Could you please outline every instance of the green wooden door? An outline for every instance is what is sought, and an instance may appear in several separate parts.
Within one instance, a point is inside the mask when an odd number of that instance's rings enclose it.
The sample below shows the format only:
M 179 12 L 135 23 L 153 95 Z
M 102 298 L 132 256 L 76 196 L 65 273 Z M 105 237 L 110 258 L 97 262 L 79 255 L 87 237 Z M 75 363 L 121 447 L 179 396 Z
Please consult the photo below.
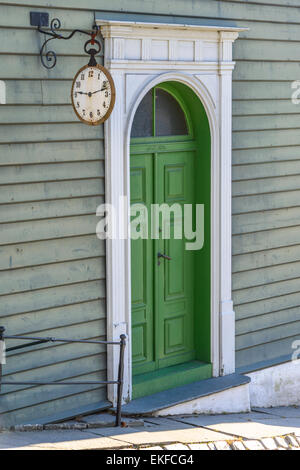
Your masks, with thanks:
M 195 358 L 193 335 L 193 252 L 185 250 L 185 239 L 174 239 L 174 223 L 181 224 L 177 212 L 170 212 L 170 238 L 163 239 L 163 220 L 160 216 L 159 239 L 142 239 L 132 240 L 131 258 L 132 264 L 132 346 L 133 368 L 134 373 L 143 373 L 191 360 Z M 150 227 L 151 204 L 166 204 L 170 207 L 175 203 L 179 204 L 178 209 L 185 204 L 192 203 L 194 194 L 192 180 L 193 180 L 194 152 L 173 152 L 138 155 L 131 155 L 131 203 L 144 203 L 148 210 L 149 222 Z M 158 257 L 158 253 L 168 255 L 171 260 Z
M 195 281 L 199 268 L 195 253 L 186 249 L 185 245 L 183 216 L 185 204 L 195 205 L 199 188 L 196 184 L 199 165 L 197 158 L 197 143 L 190 124 L 188 115 L 182 110 L 180 101 L 175 101 L 174 96 L 167 96 L 166 90 L 155 89 L 147 94 L 137 110 L 133 126 L 131 145 L 130 171 L 131 205 L 147 208 L 148 236 L 142 237 L 145 229 L 145 225 L 139 227 L 140 235 L 131 240 L 132 351 L 132 361 L 134 380 L 133 397 L 145 395 L 183 383 L 190 382 L 211 376 L 211 365 L 207 362 L 209 343 L 209 337 L 199 345 L 200 333 L 195 337 L 196 313 L 199 308 L 200 290 Z M 132 219 L 138 227 L 137 220 L 142 211 L 135 211 L 132 215 Z M 208 314 L 201 305 L 203 326 Z M 165 220 L 160 211 L 163 207 L 168 209 Z M 158 216 L 154 217 L 156 208 Z

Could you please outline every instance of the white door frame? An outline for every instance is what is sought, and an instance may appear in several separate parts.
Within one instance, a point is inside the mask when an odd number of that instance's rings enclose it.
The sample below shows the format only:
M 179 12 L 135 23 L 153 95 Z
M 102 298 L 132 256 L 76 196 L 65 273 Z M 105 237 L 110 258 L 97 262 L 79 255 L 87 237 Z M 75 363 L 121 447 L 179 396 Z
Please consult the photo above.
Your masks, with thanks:
M 211 361 L 213 365 L 213 376 L 226 375 L 235 372 L 235 319 L 231 291 L 231 163 L 232 73 L 234 66 L 232 59 L 232 45 L 242 28 L 177 25 L 96 20 L 104 39 L 104 62 L 113 77 L 116 89 L 116 101 L 114 110 L 105 125 L 106 188 L 106 203 L 114 205 L 118 215 L 116 232 L 124 235 L 128 230 L 128 215 L 130 196 L 130 134 L 132 122 L 138 105 L 147 92 L 153 87 L 164 81 L 178 81 L 190 87 L 200 99 L 207 113 L 211 135 Z M 129 402 L 132 391 L 131 352 L 131 284 L 130 237 L 107 239 L 106 248 L 107 281 L 107 340 L 116 342 L 121 334 L 126 334 L 128 339 L 126 350 L 123 399 Z M 117 348 L 109 347 L 107 364 L 108 370 L 108 380 L 117 380 L 119 354 Z M 117 395 L 116 386 L 109 386 L 107 398 L 115 404 Z

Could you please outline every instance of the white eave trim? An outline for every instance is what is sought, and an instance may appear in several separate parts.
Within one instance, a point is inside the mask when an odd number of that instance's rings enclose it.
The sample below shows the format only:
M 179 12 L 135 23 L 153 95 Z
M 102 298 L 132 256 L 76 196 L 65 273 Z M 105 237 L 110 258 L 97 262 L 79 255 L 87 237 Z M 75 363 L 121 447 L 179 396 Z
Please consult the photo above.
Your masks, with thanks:
M 174 30 L 182 30 L 205 31 L 211 31 L 218 32 L 222 31 L 233 32 L 241 32 L 249 30 L 249 28 L 245 28 L 229 26 L 222 26 L 186 24 L 168 23 L 142 22 L 126 21 L 110 20 L 106 20 L 96 19 L 96 24 L 99 26 L 103 26 L 107 25 L 112 26 L 128 26 L 134 28 L 141 28 L 145 29 L 147 28 L 151 29 Z

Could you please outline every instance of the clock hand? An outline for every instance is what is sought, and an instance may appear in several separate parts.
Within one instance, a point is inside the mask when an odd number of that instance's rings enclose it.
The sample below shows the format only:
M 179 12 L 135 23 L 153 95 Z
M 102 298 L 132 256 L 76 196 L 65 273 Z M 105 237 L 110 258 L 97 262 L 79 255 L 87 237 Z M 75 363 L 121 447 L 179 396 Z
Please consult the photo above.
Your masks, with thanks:
M 106 88 L 107 87 L 102 87 L 104 88 L 95 91 L 90 94 L 94 94 L 105 90 Z
M 77 91 L 77 93 L 82 95 L 86 95 L 90 97 L 91 97 L 93 93 L 91 92 L 87 92 Z M 98 91 L 100 91 L 99 89 Z
M 87 92 L 77 91 L 78 94 L 85 95 L 89 95 L 87 96 L 91 97 L 91 95 L 105 90 L 106 88 L 107 87 L 103 87 L 102 89 L 97 90 L 93 92 Z

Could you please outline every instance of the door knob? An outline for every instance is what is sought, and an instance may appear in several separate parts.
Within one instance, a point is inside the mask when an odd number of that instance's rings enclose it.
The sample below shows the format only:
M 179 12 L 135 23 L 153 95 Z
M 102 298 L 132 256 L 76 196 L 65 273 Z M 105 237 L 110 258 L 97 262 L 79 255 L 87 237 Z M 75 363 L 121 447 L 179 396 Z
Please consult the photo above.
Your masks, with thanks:
M 160 253 L 157 253 L 158 260 L 160 258 L 162 258 L 168 260 L 172 260 L 172 258 L 166 255 L 159 252 Z M 158 265 L 160 265 L 160 261 L 158 261 Z

